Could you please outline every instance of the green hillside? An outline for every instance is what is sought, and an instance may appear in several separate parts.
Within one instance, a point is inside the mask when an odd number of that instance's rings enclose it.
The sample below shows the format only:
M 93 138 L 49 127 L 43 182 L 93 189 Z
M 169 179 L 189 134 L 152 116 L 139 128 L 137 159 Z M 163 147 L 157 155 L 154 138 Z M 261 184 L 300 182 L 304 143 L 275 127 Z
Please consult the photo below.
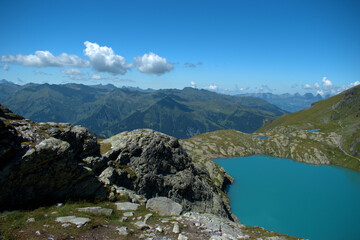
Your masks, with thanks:
M 193 157 L 213 158 L 224 157 L 246 156 L 256 154 L 264 154 L 293 159 L 297 161 L 315 164 L 331 164 L 341 166 L 355 170 L 360 172 L 360 86 L 357 86 L 331 98 L 314 103 L 310 108 L 294 113 L 281 116 L 272 122 L 268 121 L 264 126 L 252 134 L 247 134 L 233 130 L 228 130 L 218 131 L 202 134 L 189 139 L 182 140 L 181 144 L 186 148 Z
M 310 108 L 291 114 L 286 114 L 273 121 L 260 129 L 256 132 L 270 132 L 281 131 L 284 133 L 288 133 L 294 130 L 301 130 L 320 129 L 319 132 L 325 133 L 329 133 L 333 132 L 341 136 L 341 143 L 340 147 L 351 155 L 360 157 L 360 86 L 357 86 L 342 93 L 325 100 L 314 103 Z

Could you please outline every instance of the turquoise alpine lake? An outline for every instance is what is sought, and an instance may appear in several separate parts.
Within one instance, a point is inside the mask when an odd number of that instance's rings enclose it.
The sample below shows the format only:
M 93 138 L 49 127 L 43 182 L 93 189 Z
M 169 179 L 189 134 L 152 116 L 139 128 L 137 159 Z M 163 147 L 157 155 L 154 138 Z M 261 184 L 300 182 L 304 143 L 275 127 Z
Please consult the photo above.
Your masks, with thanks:
M 243 224 L 251 226 L 260 226 L 272 231 L 279 232 L 298 237 L 314 240 L 341 240 L 360 240 L 360 173 L 344 168 L 333 166 L 317 166 L 296 162 L 290 159 L 279 158 L 263 155 L 253 155 L 255 156 L 220 159 L 213 159 L 233 177 L 235 181 L 228 189 L 232 211 L 240 220 Z

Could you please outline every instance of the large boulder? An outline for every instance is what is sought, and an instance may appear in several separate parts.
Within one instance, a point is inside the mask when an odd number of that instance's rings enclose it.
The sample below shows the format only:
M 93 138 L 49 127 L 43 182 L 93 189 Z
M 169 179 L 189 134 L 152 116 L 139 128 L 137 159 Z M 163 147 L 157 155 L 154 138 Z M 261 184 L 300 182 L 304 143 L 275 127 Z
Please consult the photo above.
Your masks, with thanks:
M 94 137 L 84 127 L 74 127 L 69 124 L 51 123 L 42 123 L 40 124 L 18 117 L 9 110 L 1 106 L 0 111 L 0 137 L 1 141 L 0 152 L 0 183 L 1 187 L 0 196 L 0 210 L 34 207 L 72 199 L 86 199 L 105 198 L 107 195 L 107 190 L 102 183 L 98 181 L 97 177 L 92 170 L 83 166 L 82 158 L 92 154 L 99 148 Z
M 124 132 L 103 141 L 101 144 L 111 146 L 107 152 L 103 154 L 104 161 L 107 161 L 108 167 L 101 174 L 101 181 L 110 185 L 121 186 L 133 190 L 147 198 L 162 197 L 166 197 L 182 205 L 184 211 L 189 211 L 208 212 L 227 217 L 231 219 L 233 218 L 225 199 L 222 190 L 212 182 L 209 174 L 204 167 L 194 165 L 191 159 L 180 145 L 177 139 L 161 133 L 148 129 L 140 129 L 129 132 Z
M 148 200 L 146 204 L 146 208 L 156 212 L 161 216 L 177 216 L 181 214 L 182 210 L 182 206 L 174 201 L 168 198 L 164 197 L 155 197 L 157 198 L 152 198 Z

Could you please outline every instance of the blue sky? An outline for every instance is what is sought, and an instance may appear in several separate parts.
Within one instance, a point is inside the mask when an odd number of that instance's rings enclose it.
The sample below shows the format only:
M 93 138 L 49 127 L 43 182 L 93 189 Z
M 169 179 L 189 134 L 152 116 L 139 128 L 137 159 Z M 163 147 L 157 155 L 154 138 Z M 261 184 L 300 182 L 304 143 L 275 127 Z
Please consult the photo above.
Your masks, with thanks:
M 0 67 L 0 78 L 23 84 L 28 82 L 43 83 L 62 83 L 73 82 L 86 84 L 111 83 L 117 86 L 137 86 L 143 88 L 181 88 L 193 85 L 202 88 L 231 92 L 270 92 L 278 93 L 291 92 L 333 93 L 360 82 L 360 1 L 336 0 L 332 1 L 282 0 L 192 1 L 158 0 L 146 1 L 34 1 L 0 0 Z

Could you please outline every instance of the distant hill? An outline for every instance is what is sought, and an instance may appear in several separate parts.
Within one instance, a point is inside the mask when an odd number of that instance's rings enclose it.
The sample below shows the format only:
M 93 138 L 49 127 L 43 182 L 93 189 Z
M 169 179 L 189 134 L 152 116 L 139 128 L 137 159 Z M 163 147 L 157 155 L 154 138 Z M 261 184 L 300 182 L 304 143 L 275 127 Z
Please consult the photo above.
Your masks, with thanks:
M 319 101 L 323 99 L 321 95 L 316 95 L 316 96 L 311 93 L 307 93 L 303 95 L 298 94 L 300 93 L 292 94 L 287 93 L 283 94 L 261 93 L 247 93 L 243 94 L 239 94 L 238 96 L 250 96 L 260 98 L 269 102 L 270 103 L 275 105 L 280 108 L 289 112 L 294 112 L 310 107 L 313 102 L 315 102 Z
M 268 121 L 264 126 L 252 134 L 246 134 L 238 131 L 230 130 L 217 131 L 199 135 L 189 139 L 182 140 L 183 147 L 189 150 L 189 154 L 196 157 L 209 158 L 243 156 L 258 154 L 267 154 L 287 158 L 291 158 L 297 161 L 315 164 L 332 164 L 360 171 L 360 85 L 334 96 L 329 98 L 315 103 L 309 108 L 290 114 L 285 114 L 272 121 Z
M 0 102 L 2 102 L 4 101 L 10 96 L 17 90 L 20 88 L 20 85 L 18 85 L 4 79 L 3 79 L 1 80 L 0 81 Z
M 68 122 L 82 125 L 101 136 L 108 137 L 123 131 L 128 131 L 140 128 L 150 128 L 180 138 L 186 138 L 200 133 L 223 129 L 234 129 L 249 133 L 254 131 L 261 127 L 266 120 L 274 119 L 286 112 L 260 98 L 223 95 L 204 90 L 190 88 L 157 90 L 141 90 L 134 88 L 117 88 L 112 85 L 100 85 L 90 86 L 79 84 L 65 84 L 61 85 L 39 84 L 13 85 L 5 82 L 0 84 L 0 90 L 6 92 L 6 96 L 1 99 L 1 104 L 11 108 L 14 112 L 34 121 L 41 121 Z

